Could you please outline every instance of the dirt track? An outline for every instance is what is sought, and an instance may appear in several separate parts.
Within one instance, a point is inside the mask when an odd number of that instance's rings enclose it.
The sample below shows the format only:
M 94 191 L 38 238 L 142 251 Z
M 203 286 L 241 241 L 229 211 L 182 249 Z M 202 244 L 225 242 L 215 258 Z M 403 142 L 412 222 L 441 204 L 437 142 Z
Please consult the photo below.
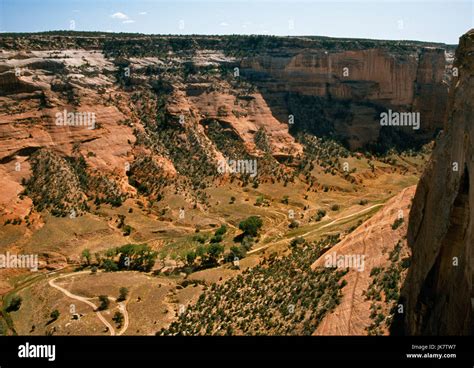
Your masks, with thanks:
M 62 287 L 54 283 L 56 280 L 87 273 L 90 273 L 90 271 L 82 271 L 80 272 L 76 272 L 56 277 L 48 281 L 49 285 L 54 288 L 60 291 L 68 297 L 82 302 L 90 306 L 96 314 L 102 323 L 107 327 L 110 332 L 110 336 L 118 335 L 122 335 L 127 329 L 129 325 L 129 316 L 126 307 L 126 301 L 118 303 L 120 310 L 124 316 L 124 323 L 120 331 L 116 333 L 115 329 L 102 315 L 97 309 L 98 307 L 90 300 L 93 298 L 88 298 L 84 297 L 74 294 Z M 116 299 L 108 296 L 109 300 L 116 301 Z
M 301 235 L 300 236 L 300 237 L 304 237 L 312 233 L 319 231 L 324 228 L 328 227 L 343 220 L 354 217 L 358 216 L 366 212 L 369 212 L 371 209 L 384 206 L 384 204 L 376 204 L 369 207 L 362 209 L 362 210 L 352 214 L 342 217 L 336 219 L 322 226 L 317 228 L 318 229 L 311 230 Z M 257 252 L 279 243 L 290 241 L 292 239 L 283 239 L 278 241 L 270 243 L 261 247 L 252 250 L 247 253 L 247 255 L 249 255 Z

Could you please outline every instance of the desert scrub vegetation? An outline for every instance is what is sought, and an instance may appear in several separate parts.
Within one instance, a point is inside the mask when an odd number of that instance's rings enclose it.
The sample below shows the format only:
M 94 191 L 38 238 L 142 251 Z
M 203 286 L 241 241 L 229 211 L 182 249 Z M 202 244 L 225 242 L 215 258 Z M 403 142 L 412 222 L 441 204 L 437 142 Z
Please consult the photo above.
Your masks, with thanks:
M 162 191 L 168 184 L 169 179 L 161 166 L 152 157 L 144 155 L 137 155 L 137 156 L 130 166 L 130 169 L 127 173 L 129 184 L 133 186 L 137 189 L 138 193 L 146 196 L 151 200 L 159 200 L 163 199 Z
M 403 53 L 413 52 L 414 48 L 422 46 L 440 46 L 436 43 L 416 41 L 400 41 L 338 38 L 334 39 L 318 36 L 309 36 L 298 38 L 292 38 L 268 35 L 223 35 L 215 36 L 183 35 L 147 35 L 122 32 L 119 36 L 110 33 L 93 31 L 89 32 L 62 30 L 64 31 L 54 31 L 40 32 L 33 35 L 29 33 L 6 33 L 0 41 L 0 47 L 9 50 L 17 50 L 23 48 L 31 50 L 86 49 L 103 49 L 107 58 L 126 57 L 145 57 L 150 56 L 165 58 L 170 51 L 190 56 L 197 50 L 221 50 L 227 55 L 239 57 L 266 54 L 269 50 L 290 47 L 298 49 L 306 49 L 311 48 L 335 51 L 348 50 L 359 50 L 371 48 L 386 48 L 392 52 Z M 58 53 L 50 54 L 51 58 L 59 57 Z
M 83 173 L 78 175 L 79 168 L 71 165 L 69 161 L 50 150 L 39 150 L 31 156 L 32 176 L 24 183 L 25 187 L 24 194 L 29 196 L 32 200 L 37 211 L 49 210 L 53 216 L 64 217 L 71 214 L 73 210 L 77 214 L 84 212 L 88 209 L 87 200 L 87 196 L 83 189 L 86 179 Z
M 23 183 L 25 187 L 24 193 L 32 199 L 37 211 L 49 210 L 53 216 L 64 217 L 72 214 L 77 215 L 89 211 L 90 207 L 88 202 L 93 200 L 96 205 L 106 203 L 116 207 L 121 205 L 127 197 L 120 189 L 116 181 L 111 177 L 89 169 L 84 157 L 78 154 L 70 157 L 62 157 L 53 151 L 47 150 L 39 150 L 31 157 L 32 173 L 30 178 Z
M 305 149 L 304 151 L 307 156 L 317 161 L 318 164 L 323 167 L 334 167 L 337 163 L 333 158 L 347 158 L 352 156 L 351 152 L 335 140 L 327 138 L 320 138 L 307 134 L 299 134 L 298 137 L 299 141 L 304 145 Z
M 321 138 L 305 133 L 300 132 L 296 135 L 297 140 L 303 147 L 304 154 L 298 165 L 298 172 L 306 176 L 307 180 L 311 177 L 311 173 L 315 166 L 317 165 L 324 169 L 324 173 L 330 173 L 334 174 L 339 171 L 340 159 L 351 157 L 352 153 L 339 143 L 337 141 L 327 138 Z
M 302 240 L 291 246 L 288 255 L 279 257 L 274 254 L 255 267 L 244 270 L 241 274 L 221 284 L 212 284 L 199 298 L 195 304 L 188 307 L 168 328 L 157 331 L 158 335 L 309 335 L 313 333 L 321 320 L 339 304 L 343 285 L 341 278 L 348 271 L 329 268 L 320 268 L 314 271 L 310 267 L 319 257 L 325 249 L 338 241 L 339 236 L 332 236 L 317 242 L 308 243 Z
M 410 257 L 401 257 L 402 247 L 402 242 L 400 239 L 388 256 L 388 265 L 385 267 L 373 267 L 370 273 L 372 280 L 371 284 L 365 293 L 366 299 L 372 301 L 370 308 L 372 323 L 367 328 L 368 335 L 380 335 L 391 326 L 395 313 L 397 313 L 397 305 L 400 295 L 400 290 L 401 284 L 405 277 L 407 269 L 410 263 Z
M 257 148 L 266 153 L 270 153 L 272 152 L 269 140 L 268 139 L 267 135 L 264 128 L 259 128 L 255 134 L 254 137 L 254 141 Z
M 254 157 L 247 153 L 244 143 L 238 134 L 230 128 L 226 128 L 222 123 L 214 119 L 205 119 L 200 122 L 205 126 L 207 135 L 217 148 L 226 157 L 232 159 L 253 159 Z
M 316 215 L 314 216 L 314 220 L 317 221 L 321 221 L 321 219 L 325 217 L 327 212 L 326 211 L 325 209 L 318 209 Z
M 209 185 L 212 177 L 217 175 L 217 168 L 212 158 L 213 156 L 211 144 L 185 124 L 180 124 L 180 117 L 170 114 L 167 109 L 167 99 L 173 90 L 171 84 L 165 80 L 152 80 L 147 84 L 140 86 L 140 90 L 136 91 L 131 97 L 133 113 L 143 122 L 144 130 L 135 129 L 134 133 L 137 138 L 136 145 L 145 147 L 151 150 L 153 154 L 169 158 L 180 175 L 178 179 L 170 180 L 159 167 L 148 159 L 148 165 L 153 167 L 153 175 L 144 170 L 135 169 L 143 163 L 144 157 L 140 158 L 140 163 L 133 165 L 129 174 L 129 182 L 140 190 L 148 192 L 155 192 L 156 182 L 159 181 L 159 188 L 164 186 L 187 187 L 191 188 L 195 191 L 201 191 Z M 185 116 L 185 121 L 195 118 L 191 116 Z M 134 177 L 139 172 L 139 178 Z M 202 199 L 201 195 L 196 197 Z M 151 176 L 146 179 L 146 175 Z
M 400 218 L 397 218 L 394 222 L 391 227 L 392 227 L 392 230 L 394 230 L 401 226 L 404 221 L 403 217 L 398 217 Z
M 259 180 L 261 183 L 269 181 L 271 177 L 273 180 L 290 182 L 294 181 L 293 175 L 289 172 L 272 156 L 270 147 L 265 132 L 261 128 L 255 135 L 256 143 L 264 153 L 261 157 L 255 157 L 249 154 L 243 141 L 238 134 L 228 127 L 225 122 L 220 121 L 213 119 L 204 119 L 200 121 L 206 129 L 206 134 L 216 147 L 226 158 L 236 160 L 257 160 L 258 167 L 256 176 L 253 180 L 254 185 L 258 185 Z M 239 177 L 245 187 L 249 182 L 250 178 L 248 174 L 240 174 Z

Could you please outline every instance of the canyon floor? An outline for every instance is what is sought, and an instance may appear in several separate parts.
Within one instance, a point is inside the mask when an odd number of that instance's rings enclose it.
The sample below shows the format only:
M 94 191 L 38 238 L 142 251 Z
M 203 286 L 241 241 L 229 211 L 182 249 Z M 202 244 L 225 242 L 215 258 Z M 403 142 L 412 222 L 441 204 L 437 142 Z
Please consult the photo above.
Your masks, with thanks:
M 362 295 L 368 288 L 371 268 L 388 262 L 381 254 L 389 252 L 404 236 L 405 222 L 397 231 L 390 229 L 402 210 L 405 218 L 418 176 L 415 171 L 401 175 L 395 167 L 393 172 L 366 179 L 358 192 L 336 191 L 295 195 L 295 187 L 270 185 L 248 190 L 230 185 L 209 190 L 211 202 L 226 204 L 212 207 L 207 211 L 189 214 L 178 220 L 161 221 L 129 200 L 118 208 L 103 206 L 95 213 L 75 218 L 46 217 L 41 229 L 27 236 L 18 225 L 7 225 L 2 228 L 2 239 L 21 237 L 25 253 L 37 252 L 44 256 L 40 270 L 32 273 L 19 270 L 2 270 L 3 299 L 5 307 L 13 295 L 19 296 L 24 300 L 19 311 L 9 313 L 11 330 L 19 334 L 113 334 L 103 319 L 113 326 L 111 318 L 119 306 L 115 301 L 105 312 L 95 312 L 99 295 L 118 297 L 120 286 L 129 288 L 129 296 L 124 306 L 130 323 L 119 332 L 132 335 L 154 334 L 178 318 L 180 309 L 196 302 L 200 295 L 214 283 L 222 284 L 269 258 L 288 256 L 291 240 L 302 238 L 307 242 L 315 242 L 329 235 L 339 234 L 341 240 L 333 247 L 338 250 L 345 243 L 355 244 L 356 248 L 338 252 L 338 254 L 366 254 L 366 279 L 362 286 L 356 284 L 351 272 L 346 276 L 348 284 L 343 288 L 342 309 L 347 297 L 354 303 L 354 295 L 348 297 L 347 292 L 357 292 L 356 308 L 365 308 L 362 313 L 369 320 L 369 302 Z M 226 224 L 228 229 L 222 242 L 227 250 L 235 244 L 234 239 L 240 232 L 238 222 L 251 215 L 256 215 L 263 219 L 263 225 L 256 243 L 239 262 L 238 269 L 230 262 L 216 267 L 189 273 L 177 272 L 186 262 L 186 253 L 199 246 L 196 235 L 204 235 L 208 240 L 219 225 Z M 92 254 L 128 243 L 146 243 L 160 254 L 151 274 L 134 271 L 105 272 L 101 270 L 74 271 L 80 264 L 81 252 L 87 248 Z M 355 331 L 346 329 L 338 307 L 315 332 L 325 334 L 366 334 L 367 320 Z M 126 237 L 116 225 L 120 214 L 126 214 L 128 223 L 136 230 Z M 302 223 L 295 229 L 289 229 L 291 210 Z M 318 209 L 325 209 L 327 214 L 319 221 L 306 220 L 315 215 Z M 364 234 L 363 247 L 358 249 L 357 244 L 349 241 L 360 233 Z M 255 206 L 256 200 L 263 195 L 268 200 L 268 207 Z M 50 313 L 57 309 L 61 316 L 50 324 Z M 337 327 L 332 331 L 328 326 L 330 317 L 334 319 Z M 173 206 L 175 199 L 168 203 L 165 198 L 161 206 Z M 229 204 L 231 192 L 236 198 L 234 204 Z M 288 204 L 280 203 L 286 194 L 289 198 Z M 324 267 L 324 255 L 318 260 Z M 201 230 L 196 234 L 197 224 Z M 339 209 L 331 210 L 337 204 Z

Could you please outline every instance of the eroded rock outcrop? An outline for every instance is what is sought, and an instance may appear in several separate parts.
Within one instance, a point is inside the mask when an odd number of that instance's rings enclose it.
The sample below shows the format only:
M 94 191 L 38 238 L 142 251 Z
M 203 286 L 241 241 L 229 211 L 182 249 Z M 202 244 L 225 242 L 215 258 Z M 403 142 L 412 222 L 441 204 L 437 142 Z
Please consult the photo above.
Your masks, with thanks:
M 473 122 L 474 98 L 474 29 L 462 36 L 456 54 L 455 68 L 459 71 L 459 77 L 453 80 L 453 87 L 450 95 L 449 114 L 444 132 L 438 140 L 429 165 L 419 183 L 412 207 L 408 230 L 408 243 L 413 253 L 412 264 L 402 292 L 402 301 L 406 303 L 405 333 L 411 335 L 445 335 L 472 334 L 474 330 L 473 305 L 474 253 L 473 223 L 474 213 L 474 187 L 471 177 L 474 170 L 474 126 Z

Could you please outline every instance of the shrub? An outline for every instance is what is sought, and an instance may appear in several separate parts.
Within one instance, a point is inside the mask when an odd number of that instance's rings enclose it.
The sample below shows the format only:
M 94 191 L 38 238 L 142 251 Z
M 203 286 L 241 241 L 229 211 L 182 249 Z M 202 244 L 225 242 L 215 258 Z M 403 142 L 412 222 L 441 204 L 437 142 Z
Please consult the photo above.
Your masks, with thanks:
M 253 237 L 257 236 L 258 232 L 258 230 L 262 227 L 263 223 L 261 219 L 257 216 L 250 216 L 250 217 L 243 221 L 239 223 L 239 229 L 243 231 L 245 234 Z
M 118 301 L 123 301 L 127 299 L 128 293 L 128 288 L 124 287 L 121 287 L 119 290 L 119 296 L 117 300 Z
M 316 221 L 320 221 L 326 214 L 326 210 L 322 209 L 318 209 L 317 212 L 316 218 L 315 219 Z
M 117 325 L 119 328 L 121 327 L 124 320 L 124 316 L 120 311 L 116 311 L 112 319 Z
M 99 311 L 108 309 L 110 302 L 107 296 L 105 295 L 100 295 L 99 298 L 100 304 L 98 308 Z
M 102 266 L 106 272 L 111 272 L 118 271 L 118 265 L 111 259 L 106 259 L 102 261 Z
M 202 244 L 204 244 L 206 241 L 206 236 L 204 235 L 197 235 L 193 237 L 193 240 Z
M 212 237 L 210 241 L 210 243 L 220 243 L 223 239 L 221 235 L 216 235 Z
M 7 312 L 17 311 L 20 309 L 22 302 L 22 298 L 19 296 L 14 296 L 11 300 L 7 308 L 6 309 Z
M 402 218 L 397 218 L 392 225 L 392 230 L 394 230 L 401 226 L 401 225 L 404 221 L 404 219 Z
M 54 321 L 58 319 L 60 314 L 60 313 L 56 308 L 55 310 L 51 312 L 50 316 L 52 321 Z
M 226 225 L 222 225 L 215 231 L 215 235 L 217 236 L 221 236 L 224 235 L 227 231 L 227 227 Z
M 89 249 L 84 249 L 81 254 L 81 259 L 86 265 L 90 265 L 91 259 L 91 255 Z
M 299 226 L 299 222 L 293 219 L 292 219 L 288 226 L 289 226 L 290 229 L 298 228 Z
M 192 251 L 189 251 L 186 255 L 186 261 L 188 265 L 192 265 L 194 262 L 196 258 L 196 252 Z
M 123 228 L 123 236 L 129 236 L 131 234 L 132 228 L 130 225 L 124 225 Z
M 305 239 L 302 237 L 299 237 L 292 239 L 290 243 L 290 247 L 294 248 L 301 244 L 303 244 L 305 243 Z

